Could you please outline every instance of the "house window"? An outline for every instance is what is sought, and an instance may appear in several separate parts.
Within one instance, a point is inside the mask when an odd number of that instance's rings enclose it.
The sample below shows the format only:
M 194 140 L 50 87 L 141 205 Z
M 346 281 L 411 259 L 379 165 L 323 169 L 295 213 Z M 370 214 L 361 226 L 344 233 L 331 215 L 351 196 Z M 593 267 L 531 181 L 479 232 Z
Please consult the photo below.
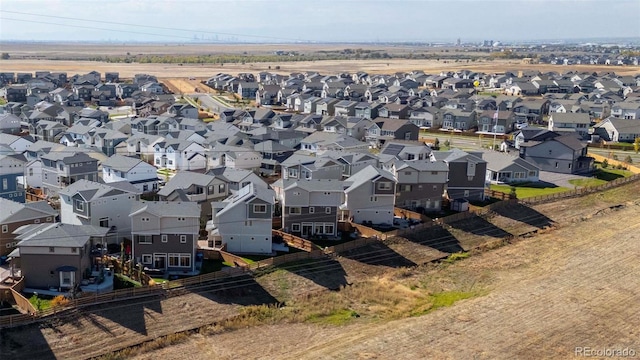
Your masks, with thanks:
M 469 190 L 464 190 L 464 195 L 462 195 L 466 198 L 469 197 Z
M 325 223 L 324 226 L 324 234 L 331 235 L 335 234 L 334 233 L 334 224 L 329 223 Z
M 2 186 L 3 190 L 6 190 L 8 187 L 8 179 L 6 178 L 5 177 L 2 181 Z
M 297 215 L 301 214 L 301 208 L 299 207 L 289 207 L 289 214 L 299 214 Z
M 84 211 L 84 204 L 81 200 L 77 200 L 76 198 L 75 203 L 75 207 L 77 211 Z
M 181 254 L 180 257 L 180 267 L 190 267 L 191 265 L 191 258 L 190 254 Z
M 529 171 L 529 177 L 535 177 L 537 175 L 536 171 Z
M 181 222 L 184 222 L 185 221 L 185 217 L 178 217 L 177 220 Z
M 168 256 L 169 266 L 172 267 L 191 267 L 191 254 L 185 254 L 170 253 Z
M 29 176 L 33 176 L 33 168 L 29 168 Z
M 102 227 L 109 227 L 109 218 L 107 217 L 103 217 L 105 218 L 100 218 L 99 222 L 99 226 Z
M 514 179 L 524 179 L 525 177 L 525 172 L 514 172 Z
M 73 253 L 77 253 L 77 251 L 78 249 L 74 247 L 72 248 L 71 249 L 72 254 Z
M 185 235 L 180 235 L 180 243 L 186 243 L 187 241 L 187 236 Z
M 141 220 L 143 222 L 148 222 L 151 220 L 147 217 L 142 217 Z
M 7 233 L 8 231 L 8 225 L 2 225 L 2 233 Z
M 137 235 L 138 239 L 138 244 L 151 244 L 153 243 L 151 235 Z
M 142 263 L 145 264 L 152 264 L 152 255 L 150 254 L 143 254 L 142 257 Z
M 391 183 L 389 182 L 378 182 L 378 186 L 377 184 L 378 190 L 391 190 Z
M 159 159 L 155 159 L 155 163 L 156 165 L 160 165 L 160 159 L 158 158 Z
M 370 199 L 371 202 L 377 202 L 377 198 L 376 196 L 372 196 Z
M 292 223 L 291 230 L 293 232 L 300 232 L 300 224 L 298 223 L 294 223 L 293 225 Z
M 40 219 L 35 219 L 34 222 L 34 224 L 39 224 L 40 223 Z
M 401 185 L 401 191 L 406 192 L 410 192 L 411 190 L 411 185 Z
M 309 212 L 310 214 L 314 214 L 315 212 L 315 207 L 311 206 L 309 208 Z
M 251 227 L 252 225 L 252 220 L 245 220 L 245 227 Z
M 288 172 L 289 177 L 292 177 L 297 178 L 298 174 L 298 173 L 297 169 L 293 168 L 291 169 L 289 169 Z
M 558 168 L 558 162 L 555 162 L 555 168 Z
M 267 211 L 267 206 L 264 204 L 254 204 L 253 207 L 253 212 L 256 213 L 266 213 Z
M 162 234 L 161 237 L 161 242 L 163 243 L 167 243 L 168 241 L 168 235 L 164 234 Z
M 325 207 L 325 214 L 331 214 L 331 207 Z
M 178 267 L 179 265 L 179 261 L 180 257 L 179 254 L 173 254 L 169 253 L 168 256 L 169 266 L 172 267 Z
M 55 252 L 55 248 L 53 247 L 49 247 L 49 251 L 50 253 L 54 253 Z
M 224 193 L 226 188 L 226 185 L 224 184 L 219 184 L 218 187 L 218 192 L 220 193 Z
M 410 171 L 406 171 L 404 174 L 408 176 L 412 175 L 412 172 Z M 409 155 L 411 155 L 410 153 Z

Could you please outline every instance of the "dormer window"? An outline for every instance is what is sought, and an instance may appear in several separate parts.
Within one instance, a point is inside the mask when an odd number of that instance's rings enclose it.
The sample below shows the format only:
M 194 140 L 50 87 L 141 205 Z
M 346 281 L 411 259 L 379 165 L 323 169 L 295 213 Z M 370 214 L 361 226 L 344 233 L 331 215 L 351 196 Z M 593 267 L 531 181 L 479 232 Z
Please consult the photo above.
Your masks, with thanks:
M 391 190 L 392 186 L 391 187 L 391 182 L 378 182 L 377 188 L 379 189 L 377 190 Z

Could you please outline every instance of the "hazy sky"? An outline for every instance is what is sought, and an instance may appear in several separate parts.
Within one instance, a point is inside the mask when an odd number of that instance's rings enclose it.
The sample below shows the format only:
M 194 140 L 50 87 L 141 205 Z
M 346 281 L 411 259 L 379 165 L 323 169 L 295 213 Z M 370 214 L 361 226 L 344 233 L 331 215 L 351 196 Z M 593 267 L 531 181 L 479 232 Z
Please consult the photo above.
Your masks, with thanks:
M 491 1 L 473 0 L 339 0 L 252 0 L 154 0 L 0 0 L 0 40 L 54 40 L 87 41 L 96 40 L 180 42 L 200 38 L 226 40 L 233 36 L 239 41 L 283 42 L 290 41 L 451 41 L 460 37 L 463 41 L 565 39 L 604 37 L 640 37 L 640 0 L 495 0 Z

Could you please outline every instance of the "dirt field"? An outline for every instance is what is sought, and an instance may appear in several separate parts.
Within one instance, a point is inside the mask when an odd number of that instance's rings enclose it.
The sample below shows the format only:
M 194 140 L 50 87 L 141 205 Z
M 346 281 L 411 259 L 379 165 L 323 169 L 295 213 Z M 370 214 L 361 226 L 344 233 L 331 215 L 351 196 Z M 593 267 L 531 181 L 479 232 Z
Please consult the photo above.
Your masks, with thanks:
M 192 293 L 177 297 L 86 309 L 65 321 L 48 322 L 42 326 L 28 326 L 3 332 L 0 337 L 0 353 L 14 359 L 54 358 L 79 359 L 94 357 L 178 332 L 220 322 L 214 331 L 200 331 L 180 340 L 185 342 L 154 351 L 147 347 L 138 359 L 229 359 L 241 357 L 270 359 L 447 358 L 566 358 L 571 356 L 575 346 L 634 346 L 640 352 L 637 334 L 640 298 L 639 270 L 640 236 L 635 230 L 639 227 L 640 203 L 637 199 L 640 182 L 606 192 L 533 207 L 514 205 L 486 218 L 474 217 L 431 232 L 422 232 L 409 240 L 400 238 L 378 243 L 331 258 L 281 266 L 257 278 L 237 278 L 234 284 L 245 283 L 252 285 L 215 294 L 205 289 L 194 289 Z M 558 230 L 538 235 L 450 264 L 421 264 L 451 252 L 474 245 L 495 243 L 500 234 L 518 234 L 545 227 L 556 223 Z M 470 295 L 452 306 L 430 311 L 434 296 L 444 292 L 463 292 Z M 223 322 L 248 312 L 252 315 L 229 328 Z M 251 306 L 277 303 L 287 305 L 277 309 Z M 335 318 L 346 310 L 347 317 Z
M 425 60 L 394 59 L 384 60 L 346 60 L 306 61 L 279 63 L 248 63 L 244 65 L 229 63 L 222 66 L 214 64 L 186 64 L 182 65 L 170 64 L 110 63 L 103 62 L 58 60 L 28 60 L 4 60 L 0 62 L 1 71 L 26 72 L 34 72 L 39 70 L 56 71 L 66 71 L 69 75 L 86 73 L 94 70 L 103 73 L 111 71 L 120 73 L 121 78 L 131 78 L 138 73 L 146 73 L 155 75 L 160 78 L 183 78 L 194 77 L 201 81 L 221 72 L 232 74 L 247 72 L 257 73 L 263 71 L 285 74 L 293 72 L 315 71 L 325 74 L 335 74 L 339 72 L 350 72 L 363 71 L 374 74 L 388 74 L 401 71 L 422 70 L 428 73 L 467 69 L 489 73 L 524 70 L 553 71 L 564 72 L 571 71 L 613 71 L 622 75 L 640 73 L 640 67 L 584 66 L 560 66 L 540 64 L 528 65 L 522 64 L 518 61 L 493 61 L 487 62 L 479 61 L 472 63 L 460 63 Z M 280 70 L 274 70 L 276 66 L 280 66 Z
M 610 348 L 632 348 L 640 352 L 637 324 L 640 320 L 640 283 L 638 279 L 640 246 L 639 222 L 631 221 L 620 227 L 620 219 L 638 219 L 640 207 L 633 205 L 628 208 L 599 216 L 592 221 L 579 223 L 456 263 L 449 271 L 471 275 L 481 273 L 491 279 L 487 295 L 457 303 L 424 316 L 378 323 L 359 318 L 344 326 L 319 326 L 311 324 L 285 324 L 244 329 L 213 336 L 195 335 L 187 343 L 141 355 L 137 359 L 169 358 L 174 359 L 229 359 L 240 358 L 263 359 L 388 359 L 396 358 L 489 359 L 509 359 L 574 358 L 575 347 Z

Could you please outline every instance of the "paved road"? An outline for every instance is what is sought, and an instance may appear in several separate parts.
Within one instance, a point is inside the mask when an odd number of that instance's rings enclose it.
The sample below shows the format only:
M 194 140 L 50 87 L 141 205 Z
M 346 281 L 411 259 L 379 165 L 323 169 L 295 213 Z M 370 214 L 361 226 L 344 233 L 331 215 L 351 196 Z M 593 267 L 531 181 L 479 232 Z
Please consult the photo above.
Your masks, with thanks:
M 198 98 L 202 107 L 210 109 L 213 112 L 219 114 L 223 110 L 228 108 L 228 107 L 207 94 L 201 94 L 196 93 L 187 95 L 193 98 Z

